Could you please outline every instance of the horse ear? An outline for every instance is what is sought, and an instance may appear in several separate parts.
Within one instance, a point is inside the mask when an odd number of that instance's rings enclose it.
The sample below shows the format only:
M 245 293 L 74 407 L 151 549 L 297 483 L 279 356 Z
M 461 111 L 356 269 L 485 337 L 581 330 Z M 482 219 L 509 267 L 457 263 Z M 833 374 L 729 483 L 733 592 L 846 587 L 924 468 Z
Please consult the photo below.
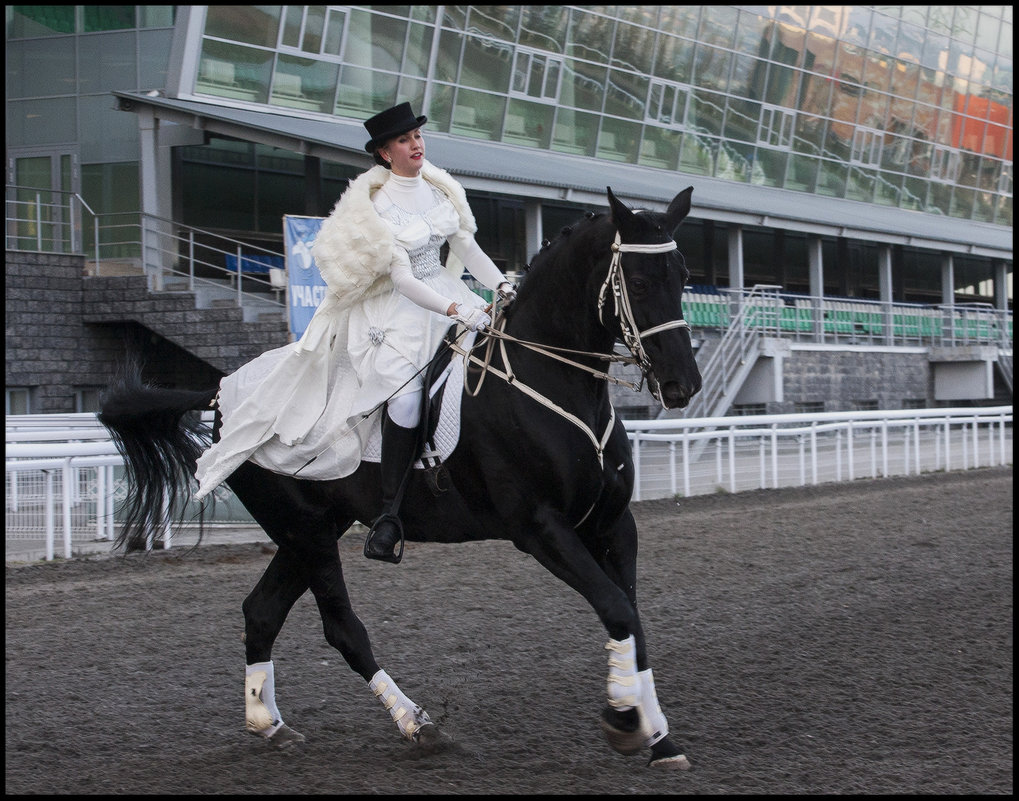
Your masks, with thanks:
M 612 220 L 617 229 L 621 228 L 627 221 L 633 217 L 633 211 L 620 201 L 612 192 L 611 187 L 607 187 L 607 192 L 611 213 Z
M 666 221 L 667 229 L 671 234 L 678 226 L 687 216 L 691 207 L 691 196 L 694 188 L 691 186 L 677 194 L 670 204 L 666 212 Z

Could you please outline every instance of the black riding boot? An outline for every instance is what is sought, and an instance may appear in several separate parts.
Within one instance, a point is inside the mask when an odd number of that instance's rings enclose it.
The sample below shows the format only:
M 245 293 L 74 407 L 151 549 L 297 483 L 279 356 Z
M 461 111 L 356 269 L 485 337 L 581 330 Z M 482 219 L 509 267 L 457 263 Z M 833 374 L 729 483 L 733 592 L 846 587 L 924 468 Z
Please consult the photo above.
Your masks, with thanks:
M 398 515 L 406 479 L 419 453 L 418 432 L 416 428 L 405 428 L 396 424 L 386 413 L 383 418 L 381 456 L 381 478 L 383 503 L 380 515 L 374 521 L 365 540 L 364 553 L 365 557 L 396 563 L 401 562 L 403 551 L 403 527 Z M 399 548 L 394 554 L 394 549 L 398 544 Z

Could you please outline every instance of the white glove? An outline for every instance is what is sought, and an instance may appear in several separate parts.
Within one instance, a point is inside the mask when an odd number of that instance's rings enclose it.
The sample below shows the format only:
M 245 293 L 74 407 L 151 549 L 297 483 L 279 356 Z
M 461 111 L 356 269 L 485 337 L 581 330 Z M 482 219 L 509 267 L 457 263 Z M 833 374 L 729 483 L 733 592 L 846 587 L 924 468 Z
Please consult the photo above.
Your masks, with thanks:
M 515 287 L 509 281 L 505 281 L 500 283 L 497 289 L 497 292 L 504 305 L 509 305 L 515 300 L 517 295 Z
M 461 304 L 456 304 L 456 312 L 453 316 L 454 320 L 463 325 L 470 331 L 478 331 L 482 330 L 492 322 L 491 318 L 483 309 L 477 308 L 466 308 Z

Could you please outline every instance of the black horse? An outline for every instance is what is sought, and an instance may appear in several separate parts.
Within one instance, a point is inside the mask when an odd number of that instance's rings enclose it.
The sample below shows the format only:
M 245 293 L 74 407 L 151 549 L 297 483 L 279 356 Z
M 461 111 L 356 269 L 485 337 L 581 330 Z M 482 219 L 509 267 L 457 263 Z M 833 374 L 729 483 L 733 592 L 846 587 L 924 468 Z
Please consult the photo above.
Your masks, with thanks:
M 652 391 L 666 408 L 682 408 L 702 386 L 680 300 L 689 275 L 672 234 L 690 210 L 692 186 L 675 196 L 665 213 L 627 208 L 608 188 L 609 214 L 590 214 L 543 246 L 520 283 L 517 300 L 501 312 L 489 333 L 493 347 L 476 347 L 461 403 L 460 441 L 444 464 L 450 488 L 438 496 L 418 469 L 407 484 L 401 513 L 407 541 L 451 543 L 506 538 L 582 595 L 593 608 L 608 633 L 609 671 L 602 727 L 612 748 L 627 754 L 650 748 L 650 764 L 683 769 L 689 764 L 671 740 L 657 699 L 636 601 L 637 528 L 629 507 L 634 478 L 631 446 L 610 402 L 607 380 L 616 340 L 624 341 Z M 246 665 L 270 665 L 273 645 L 293 604 L 310 588 L 322 617 L 326 639 L 367 682 L 409 741 L 436 742 L 443 738 L 422 708 L 410 701 L 376 663 L 365 627 L 353 611 L 344 582 L 336 541 L 357 521 L 369 525 L 380 509 L 379 464 L 365 462 L 348 478 L 311 480 L 276 474 L 248 460 L 225 481 L 279 548 L 244 604 Z M 110 386 L 100 417 L 122 450 L 132 488 L 127 516 L 117 542 L 137 543 L 163 521 L 166 498 L 188 497 L 196 459 L 205 446 L 196 412 L 212 405 L 217 391 L 161 390 L 144 385 L 136 373 Z M 247 728 L 283 745 L 305 738 L 285 725 L 274 704 L 271 674 L 263 671 L 246 682 Z

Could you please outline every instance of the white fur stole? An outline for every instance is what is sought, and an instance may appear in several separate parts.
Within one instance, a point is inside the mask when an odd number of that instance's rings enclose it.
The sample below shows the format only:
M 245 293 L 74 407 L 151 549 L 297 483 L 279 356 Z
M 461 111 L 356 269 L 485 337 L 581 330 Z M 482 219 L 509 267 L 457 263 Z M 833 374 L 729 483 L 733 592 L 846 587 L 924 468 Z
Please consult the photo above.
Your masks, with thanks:
M 397 244 L 392 232 L 376 211 L 371 198 L 388 179 L 390 171 L 381 166 L 375 166 L 354 179 L 324 221 L 312 247 L 312 253 L 319 271 L 330 290 L 335 296 L 334 303 L 342 309 L 392 288 L 389 272 Z M 442 191 L 453 204 L 460 218 L 460 228 L 474 234 L 477 227 L 463 188 L 449 173 L 425 160 L 422 170 L 422 178 Z M 455 270 L 458 278 L 463 267 L 457 261 L 450 257 L 446 269 Z

